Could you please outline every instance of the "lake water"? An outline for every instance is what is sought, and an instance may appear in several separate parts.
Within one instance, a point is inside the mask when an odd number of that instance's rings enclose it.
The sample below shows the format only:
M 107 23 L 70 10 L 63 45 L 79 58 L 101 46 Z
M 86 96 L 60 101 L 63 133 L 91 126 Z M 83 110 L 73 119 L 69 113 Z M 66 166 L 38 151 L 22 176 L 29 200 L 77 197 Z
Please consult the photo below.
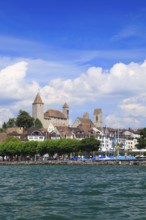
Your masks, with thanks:
M 102 220 L 115 220 L 119 219 L 134 220 L 139 220 L 146 219 L 146 167 L 132 166 L 76 166 L 77 165 L 69 166 L 58 165 L 60 166 L 34 165 L 36 166 L 0 166 L 0 219 L 3 220 L 48 220 L 46 219 L 55 220 L 65 220 L 87 219 L 91 220 L 95 219 Z

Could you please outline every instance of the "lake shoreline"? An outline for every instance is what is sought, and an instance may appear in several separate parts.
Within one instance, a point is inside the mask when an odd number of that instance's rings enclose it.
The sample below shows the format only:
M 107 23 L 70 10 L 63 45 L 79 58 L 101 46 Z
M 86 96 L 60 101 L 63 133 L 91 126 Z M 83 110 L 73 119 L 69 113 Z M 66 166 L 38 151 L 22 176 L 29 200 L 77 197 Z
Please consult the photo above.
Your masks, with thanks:
M 49 160 L 47 161 L 0 161 L 0 165 L 112 165 L 129 166 L 146 166 L 146 160 L 105 160 L 87 161 L 77 161 L 65 160 L 67 161 L 59 160 Z

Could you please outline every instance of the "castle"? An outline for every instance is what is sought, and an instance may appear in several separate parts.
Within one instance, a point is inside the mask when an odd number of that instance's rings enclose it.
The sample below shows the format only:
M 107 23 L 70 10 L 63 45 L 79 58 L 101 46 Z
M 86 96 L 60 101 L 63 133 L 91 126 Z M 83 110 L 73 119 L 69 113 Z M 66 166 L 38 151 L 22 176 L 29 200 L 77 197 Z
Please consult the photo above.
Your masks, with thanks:
M 39 119 L 41 122 L 44 128 L 48 128 L 50 124 L 53 124 L 55 126 L 69 126 L 69 107 L 67 103 L 64 103 L 63 107 L 62 105 L 62 112 L 57 110 L 52 109 L 48 109 L 45 113 L 44 110 L 44 104 L 39 93 L 38 93 L 35 98 L 33 103 L 32 104 L 32 117 L 35 119 Z M 94 121 L 93 123 L 96 128 L 102 128 L 102 110 L 98 108 L 94 110 Z M 82 120 L 80 119 L 82 118 L 77 118 L 75 122 L 73 123 L 73 127 L 78 127 Z M 89 116 L 87 112 L 86 111 L 83 115 L 83 118 L 86 123 L 89 121 Z

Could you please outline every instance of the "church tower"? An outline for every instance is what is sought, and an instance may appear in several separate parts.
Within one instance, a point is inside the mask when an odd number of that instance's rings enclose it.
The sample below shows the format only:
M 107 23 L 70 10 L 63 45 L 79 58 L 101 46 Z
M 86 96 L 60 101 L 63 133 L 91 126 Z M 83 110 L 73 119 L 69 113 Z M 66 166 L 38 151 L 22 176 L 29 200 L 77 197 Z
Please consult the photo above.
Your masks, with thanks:
M 38 118 L 44 126 L 44 103 L 43 103 L 41 98 L 39 94 L 39 92 L 36 96 L 34 101 L 32 105 L 32 116 L 35 120 L 36 119 Z
M 89 115 L 88 112 L 84 112 L 83 116 L 84 117 L 82 118 L 89 119 Z
M 62 106 L 62 111 L 65 116 L 67 119 L 67 127 L 69 124 L 69 107 L 67 103 L 64 103 L 63 108 Z
M 99 109 L 94 109 L 94 123 L 95 127 L 100 128 L 102 128 L 103 127 L 102 122 L 102 110 L 98 108 Z

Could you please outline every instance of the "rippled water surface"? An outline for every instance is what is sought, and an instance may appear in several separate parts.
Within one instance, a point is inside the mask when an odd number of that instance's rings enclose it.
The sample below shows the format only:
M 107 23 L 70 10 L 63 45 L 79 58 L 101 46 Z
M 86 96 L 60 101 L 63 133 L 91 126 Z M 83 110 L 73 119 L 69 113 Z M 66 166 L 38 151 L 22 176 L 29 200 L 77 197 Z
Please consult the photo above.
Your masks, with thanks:
M 36 166 L 0 166 L 0 220 L 32 220 L 30 219 L 38 220 L 44 220 L 48 219 L 52 220 L 77 219 L 96 219 L 100 220 L 113 219 L 139 220 L 146 219 L 146 167 L 131 166 L 127 167 L 123 166 L 65 166 L 61 165 L 57 166 Z

